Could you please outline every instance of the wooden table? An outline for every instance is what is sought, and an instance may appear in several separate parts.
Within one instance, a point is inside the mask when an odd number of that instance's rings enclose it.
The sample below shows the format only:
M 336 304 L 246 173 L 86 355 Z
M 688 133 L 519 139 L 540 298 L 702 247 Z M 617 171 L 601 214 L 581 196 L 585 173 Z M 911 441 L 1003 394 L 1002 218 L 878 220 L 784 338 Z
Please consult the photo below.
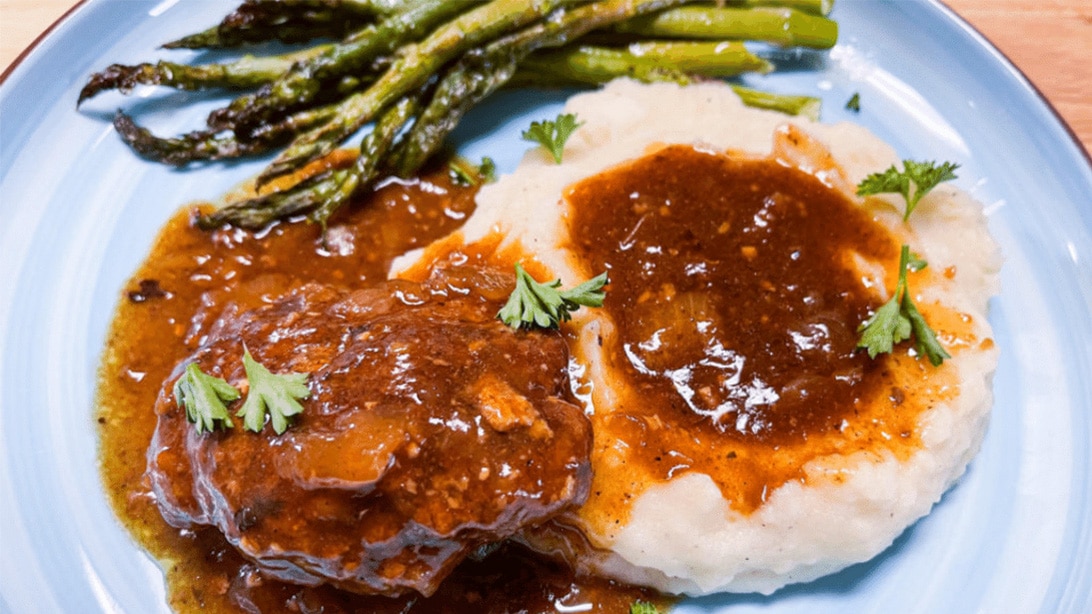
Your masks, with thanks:
M 1082 142 L 1086 151 L 1092 152 L 1092 0 L 946 0 L 948 5 L 978 29 L 1023 71 L 1052 104 Z M 75 0 L 0 0 L 0 67 L 6 67 L 51 24 L 75 4 Z M 840 0 L 845 1 L 877 1 L 873 0 Z

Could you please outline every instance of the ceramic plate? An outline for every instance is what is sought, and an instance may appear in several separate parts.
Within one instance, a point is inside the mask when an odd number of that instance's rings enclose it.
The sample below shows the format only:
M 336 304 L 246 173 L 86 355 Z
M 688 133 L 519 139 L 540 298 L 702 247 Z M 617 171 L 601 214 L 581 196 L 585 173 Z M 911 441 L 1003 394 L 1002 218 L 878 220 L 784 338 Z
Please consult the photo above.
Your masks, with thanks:
M 795 69 L 752 82 L 772 90 L 822 95 L 825 121 L 858 120 L 894 145 L 903 158 L 954 160 L 962 164 L 958 183 L 984 203 L 1005 256 L 1002 294 L 991 303 L 991 318 L 1002 354 L 995 382 L 997 402 L 987 440 L 968 472 L 927 517 L 912 527 L 877 559 L 818 582 L 787 588 L 770 597 L 718 596 L 686 603 L 679 612 L 1080 612 L 1092 600 L 1092 167 L 1045 101 L 1007 61 L 944 7 L 936 2 L 840 0 L 833 16 L 841 23 L 842 41 L 814 70 Z M 130 99 L 107 93 L 76 111 L 77 93 L 88 74 L 113 62 L 134 63 L 163 55 L 157 44 L 209 26 L 236 4 L 235 0 L 91 0 L 60 23 L 0 85 L 0 566 L 0 612 L 166 612 L 162 574 L 116 521 L 99 486 L 92 405 L 98 359 L 118 292 L 144 255 L 158 228 L 177 207 L 194 200 L 212 199 L 260 169 L 262 160 L 178 171 L 140 161 L 119 141 L 107 118 L 122 105 L 163 134 L 196 128 L 215 99 L 139 88 Z M 458 143 L 471 158 L 489 153 L 508 171 L 525 147 L 518 139 L 519 127 L 555 112 L 563 95 L 500 97 L 473 115 L 458 131 Z M 858 115 L 843 109 L 853 92 L 860 92 L 862 109 Z M 171 59 L 191 60 L 189 52 L 174 52 Z

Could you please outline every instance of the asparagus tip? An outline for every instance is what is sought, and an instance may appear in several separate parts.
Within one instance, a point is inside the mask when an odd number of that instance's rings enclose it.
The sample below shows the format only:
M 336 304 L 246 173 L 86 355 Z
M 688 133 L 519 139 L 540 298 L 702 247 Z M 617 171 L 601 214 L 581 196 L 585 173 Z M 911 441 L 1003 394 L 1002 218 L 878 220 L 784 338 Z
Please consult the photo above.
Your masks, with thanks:
M 139 71 L 139 67 L 134 67 L 117 64 L 112 64 L 102 71 L 92 74 L 80 92 L 78 98 L 77 107 L 84 101 L 93 97 L 104 90 L 115 89 L 124 94 L 129 94 L 136 83 L 136 76 Z

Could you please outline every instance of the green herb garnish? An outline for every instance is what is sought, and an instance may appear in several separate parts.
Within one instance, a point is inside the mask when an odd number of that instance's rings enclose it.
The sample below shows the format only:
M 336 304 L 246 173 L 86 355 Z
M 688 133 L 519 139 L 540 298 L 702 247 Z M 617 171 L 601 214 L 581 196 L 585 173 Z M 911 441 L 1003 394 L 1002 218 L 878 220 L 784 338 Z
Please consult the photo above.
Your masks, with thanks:
M 305 384 L 309 374 L 302 373 L 274 374 L 255 360 L 247 350 L 244 354 L 243 362 L 249 385 L 249 389 L 246 400 L 235 415 L 244 419 L 245 429 L 260 433 L 265 423 L 267 411 L 275 433 L 280 435 L 287 429 L 289 418 L 302 412 L 303 408 L 298 400 L 310 397 L 310 391 Z
M 867 176 L 857 187 L 857 196 L 863 196 L 884 193 L 901 193 L 907 204 L 903 219 L 907 220 L 922 197 L 939 184 L 957 178 L 954 171 L 960 167 L 957 163 L 945 162 L 939 165 L 932 161 L 918 162 L 909 159 L 903 161 L 904 170 L 900 171 L 893 165 L 885 171 Z
M 254 432 L 261 432 L 268 413 L 275 432 L 280 435 L 288 428 L 288 417 L 301 413 L 303 408 L 298 399 L 308 398 L 310 391 L 306 386 L 307 374 L 292 373 L 281 375 L 274 374 L 255 360 L 247 349 L 244 353 L 243 362 L 249 388 L 246 399 L 235 415 L 244 419 L 245 428 Z M 190 363 L 184 373 L 174 385 L 173 392 L 177 404 L 186 410 L 187 419 L 196 425 L 198 433 L 211 432 L 220 428 L 234 428 L 227 404 L 239 399 L 241 395 L 240 391 L 223 379 L 205 374 L 196 363 Z
M 176 382 L 173 388 L 173 393 L 178 406 L 185 409 L 187 419 L 195 425 L 198 433 L 211 432 L 219 428 L 233 428 L 233 422 L 225 404 L 240 398 L 240 391 L 224 380 L 204 373 L 196 363 L 190 363 L 186 368 L 184 374 Z
M 629 610 L 629 614 L 659 614 L 659 610 L 654 604 L 647 602 L 638 600 L 631 605 Z
M 866 349 L 871 359 L 882 353 L 890 353 L 895 345 L 914 336 L 916 341 L 916 349 L 920 355 L 924 354 L 933 366 L 938 366 L 950 356 L 939 343 L 935 333 L 929 326 L 911 299 L 907 279 L 907 273 L 912 264 L 924 268 L 924 261 L 916 258 L 912 260 L 910 255 L 909 246 L 903 245 L 901 249 L 898 280 L 895 292 L 891 299 L 877 310 L 857 331 L 861 334 L 857 347 Z
M 565 143 L 576 129 L 584 123 L 578 122 L 575 114 L 559 114 L 556 120 L 551 121 L 533 122 L 528 130 L 522 131 L 522 139 L 538 143 L 551 153 L 557 164 L 561 163 Z
M 493 159 L 487 156 L 482 158 L 481 164 L 479 165 L 478 170 L 479 175 L 483 178 L 486 183 L 491 183 L 496 181 L 496 165 Z
M 911 251 L 907 264 L 907 269 L 911 272 L 917 272 L 923 270 L 928 266 L 928 262 L 920 257 L 921 256 Z
M 844 106 L 848 110 L 859 113 L 860 111 L 860 93 L 854 93 Z
M 453 183 L 462 186 L 472 186 L 477 184 L 477 178 L 465 166 L 454 160 L 448 163 L 449 175 Z
M 488 157 L 483 157 L 481 164 L 476 167 L 463 158 L 458 157 L 448 162 L 449 175 L 455 184 L 465 186 L 476 186 L 483 182 L 488 183 L 495 181 L 496 166 L 494 161 Z
M 603 288 L 608 282 L 608 276 L 606 272 L 569 290 L 558 290 L 561 284 L 559 279 L 544 284 L 536 281 L 517 262 L 515 266 L 516 278 L 516 287 L 507 302 L 497 315 L 505 324 L 513 328 L 556 328 L 560 322 L 571 320 L 570 312 L 577 310 L 580 306 L 595 307 L 602 306 L 605 295 Z

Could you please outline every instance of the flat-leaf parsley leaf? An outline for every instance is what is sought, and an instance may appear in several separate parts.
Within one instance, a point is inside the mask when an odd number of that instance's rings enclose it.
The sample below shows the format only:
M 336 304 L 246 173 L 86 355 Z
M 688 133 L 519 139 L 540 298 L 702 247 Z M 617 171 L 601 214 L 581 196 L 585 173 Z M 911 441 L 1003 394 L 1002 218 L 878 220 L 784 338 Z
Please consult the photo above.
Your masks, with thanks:
M 861 109 L 860 104 L 860 94 L 855 92 L 847 102 L 844 107 L 848 110 L 859 113 Z
M 639 600 L 630 605 L 629 614 L 659 614 L 659 610 L 654 604 Z
M 173 393 L 178 406 L 185 409 L 187 419 L 195 425 L 198 433 L 211 432 L 220 427 L 232 429 L 233 423 L 225 404 L 240 398 L 240 391 L 224 380 L 204 373 L 196 363 L 190 363 L 186 368 L 184 373 L 176 382 L 173 388 Z
M 515 266 L 516 276 L 516 287 L 505 304 L 496 316 L 511 328 L 556 328 L 560 322 L 571 320 L 570 312 L 577 310 L 580 306 L 597 307 L 602 306 L 605 295 L 603 288 L 608 282 L 608 277 L 606 272 L 568 290 L 559 290 L 561 283 L 559 279 L 546 283 L 541 283 L 533 279 L 518 262 Z
M 891 299 L 879 308 L 875 312 L 859 329 L 860 337 L 857 347 L 866 349 L 870 358 L 875 358 L 878 354 L 891 352 L 895 344 L 905 341 L 913 335 L 919 355 L 925 355 L 933 366 L 938 366 L 950 356 L 940 344 L 936 336 L 914 304 L 910 296 L 907 279 L 908 270 L 919 270 L 925 266 L 924 262 L 915 256 L 912 260 L 908 245 L 903 245 L 901 249 L 898 280 L 895 292 Z
M 448 162 L 449 175 L 455 184 L 463 186 L 476 186 L 482 183 L 490 183 L 496 180 L 496 166 L 491 157 L 483 157 L 480 165 L 476 166 L 462 158 L 455 158 Z
M 244 419 L 245 428 L 254 432 L 260 432 L 265 424 L 267 409 L 270 421 L 276 434 L 281 435 L 287 429 L 289 418 L 302 412 L 303 408 L 298 400 L 310 397 L 310 391 L 306 385 L 308 374 L 302 373 L 274 374 L 254 359 L 248 350 L 244 352 L 243 362 L 249 386 L 246 400 L 235 415 Z
M 903 217 L 904 221 L 908 219 L 922 197 L 942 182 L 953 180 L 957 178 L 954 171 L 959 168 L 958 164 L 950 162 L 938 163 L 931 161 L 919 162 L 907 159 L 903 161 L 904 170 L 900 171 L 893 165 L 885 171 L 867 176 L 857 187 L 857 196 L 864 196 L 883 193 L 898 193 L 903 196 L 907 206 Z
M 559 114 L 554 121 L 546 120 L 539 122 L 532 122 L 530 128 L 522 132 L 522 139 L 538 143 L 551 153 L 556 163 L 561 163 L 565 143 L 576 129 L 584 123 L 578 122 L 575 114 Z

